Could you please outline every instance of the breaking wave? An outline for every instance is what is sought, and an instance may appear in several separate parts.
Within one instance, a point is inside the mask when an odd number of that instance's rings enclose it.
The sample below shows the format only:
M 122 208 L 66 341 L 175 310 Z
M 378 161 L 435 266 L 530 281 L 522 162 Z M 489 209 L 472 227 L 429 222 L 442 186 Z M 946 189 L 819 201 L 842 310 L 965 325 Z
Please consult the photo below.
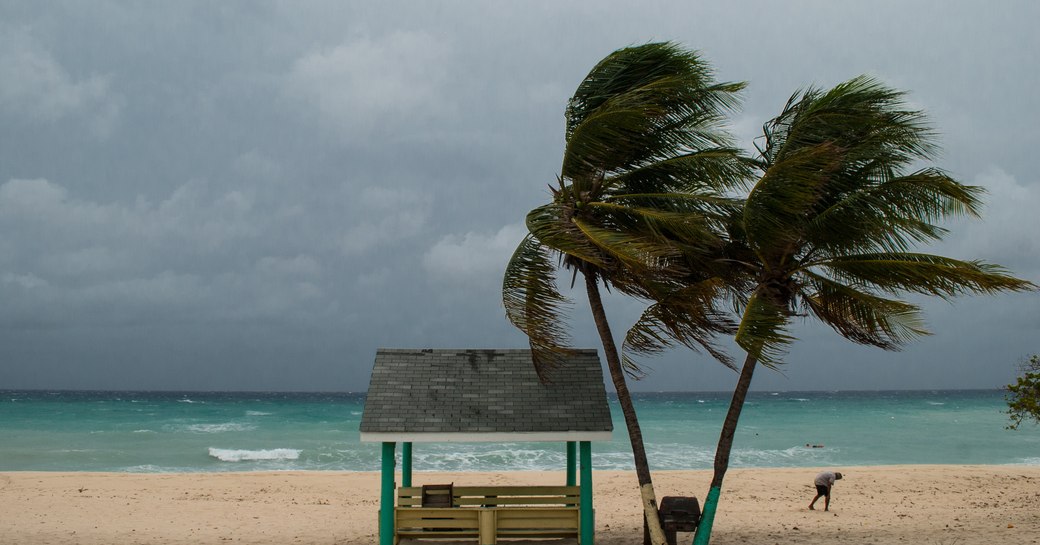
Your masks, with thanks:
M 226 432 L 249 431 L 256 430 L 255 426 L 248 425 L 234 422 L 211 424 L 197 424 L 189 425 L 184 428 L 188 431 L 200 433 L 219 433 Z
M 209 456 L 225 462 L 260 461 L 285 460 L 296 460 L 300 457 L 301 450 L 284 448 L 265 450 L 252 450 L 222 449 L 210 447 L 208 451 Z

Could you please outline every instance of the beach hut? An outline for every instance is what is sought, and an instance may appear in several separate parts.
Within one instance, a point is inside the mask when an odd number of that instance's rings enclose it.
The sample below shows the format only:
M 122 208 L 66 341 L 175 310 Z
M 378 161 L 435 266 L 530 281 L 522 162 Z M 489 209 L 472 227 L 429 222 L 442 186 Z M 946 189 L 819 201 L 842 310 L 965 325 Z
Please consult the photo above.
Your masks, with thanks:
M 530 350 L 514 349 L 477 350 L 413 349 L 379 349 L 376 356 L 360 427 L 362 441 L 382 444 L 382 478 L 379 523 L 380 545 L 394 545 L 401 537 L 477 537 L 481 545 L 493 544 L 499 537 L 578 537 L 580 545 L 592 545 L 594 538 L 592 494 L 591 441 L 609 440 L 613 428 L 599 359 L 596 350 L 577 350 L 551 375 L 551 383 L 541 383 L 534 370 Z M 456 487 L 447 491 L 413 487 L 412 462 L 413 445 L 434 442 L 559 442 L 567 454 L 565 486 L 509 487 Z M 402 443 L 401 488 L 396 485 L 396 444 Z M 447 507 L 429 508 L 424 501 L 447 493 Z M 580 482 L 576 482 L 576 465 L 580 465 Z

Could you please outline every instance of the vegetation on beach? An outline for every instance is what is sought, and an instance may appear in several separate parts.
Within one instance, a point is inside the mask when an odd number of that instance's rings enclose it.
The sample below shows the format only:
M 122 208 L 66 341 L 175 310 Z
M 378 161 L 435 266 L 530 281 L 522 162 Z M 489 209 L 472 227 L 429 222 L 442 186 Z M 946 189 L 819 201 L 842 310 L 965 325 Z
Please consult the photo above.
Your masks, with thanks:
M 916 168 L 933 158 L 937 146 L 921 112 L 907 108 L 903 93 L 868 77 L 857 77 L 826 90 L 811 88 L 793 94 L 778 116 L 766 123 L 754 157 L 738 155 L 719 126 L 722 113 L 731 109 L 740 84 L 714 84 L 699 58 L 667 43 L 622 49 L 603 60 L 582 83 L 567 109 L 567 142 L 562 173 L 551 204 L 533 210 L 526 219 L 529 232 L 507 267 L 502 294 L 510 320 L 529 335 L 539 369 L 551 369 L 554 355 L 568 350 L 561 319 L 568 301 L 556 289 L 554 256 L 576 275 L 581 274 L 630 434 L 646 514 L 655 528 L 655 500 L 638 424 L 622 370 L 638 375 L 639 366 L 629 355 L 655 354 L 677 344 L 704 350 L 740 373 L 717 445 L 713 476 L 695 543 L 707 545 L 743 404 L 757 365 L 781 366 L 786 346 L 794 340 L 786 328 L 794 317 L 814 317 L 853 342 L 895 351 L 925 331 L 918 306 L 900 298 L 906 293 L 943 297 L 1036 289 L 997 265 L 916 252 L 916 246 L 941 240 L 947 231 L 938 224 L 949 216 L 977 216 L 983 189 L 961 184 L 936 167 Z M 629 331 L 619 359 L 600 300 L 598 283 L 652 303 Z M 720 334 L 733 334 L 746 359 L 739 367 L 713 343 Z
M 551 186 L 552 202 L 531 211 L 526 218 L 529 232 L 512 256 L 503 280 L 503 299 L 509 320 L 528 335 L 539 375 L 546 378 L 569 348 L 563 318 L 568 302 L 556 287 L 556 258 L 576 276 L 581 274 L 632 446 L 636 472 L 653 542 L 660 545 L 666 541 L 658 520 L 656 499 L 641 433 L 622 364 L 602 303 L 599 285 L 648 300 L 663 295 L 662 272 L 678 267 L 683 257 L 676 243 L 698 244 L 710 235 L 726 200 L 715 197 L 715 188 L 743 175 L 746 168 L 721 127 L 724 112 L 734 107 L 741 83 L 715 83 L 709 66 L 693 53 L 663 42 L 617 50 L 597 64 L 579 85 L 566 110 L 566 146 L 556 188 Z M 703 321 L 706 332 L 727 331 L 724 322 Z
M 1020 366 L 1022 375 L 1017 378 L 1015 383 L 1006 386 L 1007 392 L 1006 399 L 1008 406 L 1008 412 L 1011 422 L 1006 428 L 1014 430 L 1019 428 L 1023 421 L 1031 420 L 1040 425 L 1040 355 L 1034 354 Z
M 909 169 L 932 158 L 936 145 L 922 113 L 906 108 L 902 93 L 867 77 L 857 77 L 827 90 L 810 89 L 793 94 L 779 115 L 766 124 L 757 155 L 751 159 L 759 177 L 747 194 L 740 212 L 732 216 L 722 236 L 727 244 L 715 259 L 730 264 L 720 279 L 743 289 L 734 306 L 740 316 L 735 341 L 746 354 L 717 445 L 713 476 L 695 544 L 707 544 L 740 413 L 757 364 L 780 366 L 786 345 L 794 340 L 786 329 L 793 318 L 815 318 L 853 342 L 895 351 L 913 339 L 926 334 L 918 306 L 900 298 L 907 293 L 946 298 L 968 293 L 983 294 L 1036 289 L 1032 283 L 1014 277 L 998 265 L 915 252 L 916 245 L 941 240 L 947 232 L 937 223 L 952 216 L 977 216 L 983 189 L 961 184 L 937 168 Z M 671 297 L 657 302 L 669 306 Z M 683 331 L 668 330 L 680 338 Z

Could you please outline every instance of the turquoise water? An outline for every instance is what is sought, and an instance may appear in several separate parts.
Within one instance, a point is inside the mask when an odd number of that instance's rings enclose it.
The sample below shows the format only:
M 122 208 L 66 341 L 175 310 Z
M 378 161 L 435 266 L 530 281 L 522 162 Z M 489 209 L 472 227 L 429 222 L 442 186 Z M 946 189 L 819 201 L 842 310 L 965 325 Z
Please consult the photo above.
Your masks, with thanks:
M 146 472 L 290 470 L 378 471 L 379 445 L 360 444 L 358 428 L 364 401 L 364 394 L 109 392 L 40 392 L 0 391 L 0 471 L 113 471 Z M 1002 391 L 985 391 L 863 392 L 752 392 L 746 405 L 731 462 L 733 467 L 801 467 L 935 463 L 942 464 L 1040 464 L 1040 427 L 1028 425 L 1017 431 L 1008 431 Z M 652 466 L 656 469 L 710 469 L 715 445 L 729 398 L 726 393 L 636 393 L 637 409 Z M 469 470 L 473 471 L 559 469 L 566 463 L 563 445 L 538 443 L 478 444 L 416 444 L 413 459 L 416 470 Z M 631 455 L 617 401 L 611 400 L 615 427 L 613 441 L 593 444 L 595 469 L 631 469 Z M 806 448 L 806 444 L 823 444 L 823 448 Z

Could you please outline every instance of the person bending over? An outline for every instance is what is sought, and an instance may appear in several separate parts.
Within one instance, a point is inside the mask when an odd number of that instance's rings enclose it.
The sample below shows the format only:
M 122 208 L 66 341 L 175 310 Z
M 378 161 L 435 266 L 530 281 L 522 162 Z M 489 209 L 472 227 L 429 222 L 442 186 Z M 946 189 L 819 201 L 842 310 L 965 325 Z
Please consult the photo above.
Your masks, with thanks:
M 814 505 L 821 496 L 825 498 L 825 511 L 829 511 L 829 505 L 831 497 L 831 490 L 836 480 L 842 479 L 842 473 L 826 471 L 818 474 L 815 478 L 814 482 L 816 487 L 817 493 L 808 507 L 810 510 L 814 510 Z

